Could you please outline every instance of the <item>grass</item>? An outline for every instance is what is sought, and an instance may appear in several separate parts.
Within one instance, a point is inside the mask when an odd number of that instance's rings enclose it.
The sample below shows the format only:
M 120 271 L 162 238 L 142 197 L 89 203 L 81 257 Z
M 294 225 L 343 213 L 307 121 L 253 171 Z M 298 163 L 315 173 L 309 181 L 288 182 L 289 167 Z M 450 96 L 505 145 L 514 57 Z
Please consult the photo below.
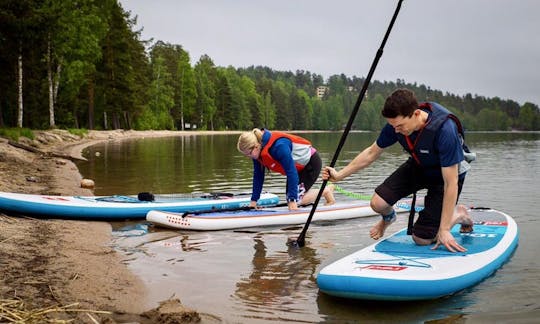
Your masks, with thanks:
M 19 299 L 0 299 L 0 322 L 3 323 L 72 323 L 74 313 L 84 313 L 95 323 L 99 323 L 92 314 L 111 314 L 111 312 L 105 311 L 99 311 L 79 308 L 77 302 L 66 306 L 55 306 L 44 308 L 29 309 L 27 304 L 23 301 Z M 62 313 L 71 314 L 70 319 L 66 320 L 55 319 L 54 314 L 59 314 Z
M 83 137 L 87 134 L 88 134 L 88 130 L 83 128 L 79 129 L 70 128 L 66 130 L 71 134 L 79 136 L 82 138 Z
M 11 128 L 0 128 L 0 137 L 8 138 L 14 141 L 18 141 L 20 137 L 25 137 L 31 140 L 35 139 L 34 133 L 31 129 L 25 128 L 20 128 L 15 127 Z M 76 135 L 82 138 L 88 134 L 88 130 L 84 128 L 80 129 L 71 128 L 66 130 L 71 134 Z
M 35 138 L 32 130 L 27 128 L 0 128 L 0 136 L 16 141 L 21 137 L 26 137 L 32 140 Z

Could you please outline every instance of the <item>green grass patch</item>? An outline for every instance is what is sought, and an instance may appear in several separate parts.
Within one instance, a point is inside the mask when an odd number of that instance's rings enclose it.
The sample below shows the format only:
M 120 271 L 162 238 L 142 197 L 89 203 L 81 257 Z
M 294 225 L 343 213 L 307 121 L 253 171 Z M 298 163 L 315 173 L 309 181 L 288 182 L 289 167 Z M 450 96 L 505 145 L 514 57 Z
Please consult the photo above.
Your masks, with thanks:
M 81 138 L 88 134 L 88 130 L 83 128 L 79 129 L 76 129 L 70 128 L 66 130 L 71 134 L 76 135 L 81 137 Z
M 35 138 L 34 134 L 32 130 L 27 128 L 0 128 L 0 136 L 16 141 L 22 136 L 22 137 L 26 137 L 32 140 Z

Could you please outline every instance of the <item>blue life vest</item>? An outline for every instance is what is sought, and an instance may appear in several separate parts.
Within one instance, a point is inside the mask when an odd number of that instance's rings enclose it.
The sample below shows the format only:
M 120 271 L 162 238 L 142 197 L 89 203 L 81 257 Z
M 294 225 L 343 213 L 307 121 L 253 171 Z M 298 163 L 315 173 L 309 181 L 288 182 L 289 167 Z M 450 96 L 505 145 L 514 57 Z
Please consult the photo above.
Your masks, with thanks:
M 419 105 L 419 109 L 429 110 L 431 113 L 426 125 L 420 130 L 414 142 L 407 136 L 398 133 L 398 140 L 403 147 L 411 156 L 418 165 L 427 168 L 440 167 L 441 163 L 439 157 L 435 144 L 435 140 L 443 123 L 450 117 L 456 124 L 461 137 L 461 141 L 464 152 L 470 152 L 464 141 L 464 133 L 462 125 L 458 118 L 445 108 L 437 103 L 431 102 L 426 102 Z

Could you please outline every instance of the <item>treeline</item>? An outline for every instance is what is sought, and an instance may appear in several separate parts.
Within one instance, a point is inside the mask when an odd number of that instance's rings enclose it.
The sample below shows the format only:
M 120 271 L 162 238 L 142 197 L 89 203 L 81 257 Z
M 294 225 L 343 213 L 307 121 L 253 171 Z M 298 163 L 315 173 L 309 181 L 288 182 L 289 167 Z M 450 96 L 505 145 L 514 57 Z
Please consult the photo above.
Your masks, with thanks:
M 334 75 L 325 80 L 321 75 L 305 71 L 276 71 L 264 66 L 241 68 L 216 66 L 208 55 L 203 55 L 195 62 L 181 45 L 141 40 L 141 32 L 135 29 L 136 19 L 115 0 L 61 0 L 3 0 L 0 4 L 0 127 L 23 127 L 35 129 L 63 128 L 110 129 L 164 129 L 243 130 L 258 127 L 286 130 L 340 130 L 347 121 L 365 79 L 357 76 Z M 419 99 L 439 102 L 457 114 L 468 130 L 540 130 L 540 111 L 537 104 L 525 103 L 522 107 L 515 101 L 471 95 L 459 96 L 431 89 L 427 86 L 407 83 L 403 79 L 392 82 L 372 81 L 354 125 L 354 129 L 377 130 L 385 123 L 379 114 L 385 97 L 398 87 L 406 87 L 415 91 Z M 326 87 L 321 91 L 317 92 L 318 87 Z

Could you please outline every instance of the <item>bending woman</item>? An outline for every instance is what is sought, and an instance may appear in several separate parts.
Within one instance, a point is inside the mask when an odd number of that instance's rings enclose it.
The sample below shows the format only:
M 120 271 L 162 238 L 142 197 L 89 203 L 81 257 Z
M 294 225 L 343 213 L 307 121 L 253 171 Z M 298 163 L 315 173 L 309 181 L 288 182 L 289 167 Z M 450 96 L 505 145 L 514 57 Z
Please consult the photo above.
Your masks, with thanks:
M 262 191 L 265 175 L 265 168 L 287 176 L 286 194 L 289 210 L 297 210 L 299 205 L 306 205 L 311 203 L 316 199 L 317 191 L 310 189 L 318 178 L 322 168 L 322 161 L 316 150 L 309 141 L 299 136 L 281 132 L 255 128 L 251 131 L 242 133 L 238 139 L 237 148 L 241 153 L 253 160 L 253 188 L 250 206 L 255 207 Z M 327 206 L 335 203 L 333 192 L 333 186 L 327 186 L 323 193 Z

